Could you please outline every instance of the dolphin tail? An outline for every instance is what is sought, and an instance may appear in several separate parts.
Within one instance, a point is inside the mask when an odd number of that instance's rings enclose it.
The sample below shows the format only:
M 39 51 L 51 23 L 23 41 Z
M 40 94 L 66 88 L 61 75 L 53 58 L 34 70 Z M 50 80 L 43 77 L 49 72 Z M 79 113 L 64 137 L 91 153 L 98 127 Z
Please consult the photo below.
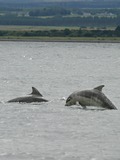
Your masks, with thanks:
M 117 110 L 117 109 L 113 103 L 112 103 L 108 97 L 106 97 L 104 93 L 102 93 L 103 99 L 103 107 L 105 108 Z
M 104 103 L 103 107 L 105 108 L 117 110 L 117 109 L 113 103 L 112 103 L 108 98 L 106 103 Z

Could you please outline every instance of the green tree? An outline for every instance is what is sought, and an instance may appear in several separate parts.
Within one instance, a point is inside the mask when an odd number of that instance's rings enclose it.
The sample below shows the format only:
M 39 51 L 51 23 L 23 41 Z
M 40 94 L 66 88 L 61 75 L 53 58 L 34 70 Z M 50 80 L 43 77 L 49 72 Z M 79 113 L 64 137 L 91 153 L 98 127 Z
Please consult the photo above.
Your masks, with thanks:
M 116 36 L 120 36 L 120 25 L 118 25 L 115 30 L 115 34 Z
M 66 28 L 65 30 L 64 28 L 64 35 L 67 36 L 71 34 L 71 33 L 70 29 Z

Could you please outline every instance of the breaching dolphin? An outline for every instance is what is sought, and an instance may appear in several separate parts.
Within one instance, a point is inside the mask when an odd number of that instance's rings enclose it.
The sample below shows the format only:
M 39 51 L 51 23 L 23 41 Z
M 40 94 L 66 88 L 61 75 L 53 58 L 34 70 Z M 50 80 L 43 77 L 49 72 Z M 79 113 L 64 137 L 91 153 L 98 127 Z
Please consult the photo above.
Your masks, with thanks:
M 41 93 L 34 87 L 32 87 L 32 93 L 28 95 L 30 96 L 21 97 L 18 97 L 10 100 L 6 102 L 8 102 L 8 103 L 12 102 L 25 103 L 39 102 L 48 102 L 48 100 L 44 99 Z
M 86 106 L 91 106 L 102 107 L 106 109 L 117 109 L 114 105 L 105 95 L 102 91 L 102 89 L 104 86 L 105 85 L 100 85 L 102 86 L 99 86 L 91 90 L 76 91 L 74 92 L 67 98 L 66 103 L 65 105 L 68 106 L 74 105 L 78 102 L 83 108 L 86 108 Z

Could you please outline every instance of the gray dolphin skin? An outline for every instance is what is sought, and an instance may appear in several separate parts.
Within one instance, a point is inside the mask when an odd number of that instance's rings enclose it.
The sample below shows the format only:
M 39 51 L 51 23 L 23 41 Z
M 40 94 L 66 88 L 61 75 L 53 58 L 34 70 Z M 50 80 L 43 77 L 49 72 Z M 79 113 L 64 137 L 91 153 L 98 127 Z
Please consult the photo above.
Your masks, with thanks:
M 41 93 L 34 87 L 32 87 L 32 93 L 28 95 L 30 96 L 21 97 L 18 97 L 10 100 L 6 102 L 10 103 L 15 102 L 22 103 L 26 103 L 39 102 L 48 102 L 48 100 L 44 99 Z
M 102 91 L 102 89 L 104 86 L 105 85 L 101 85 L 97 87 L 95 87 L 95 88 L 91 90 L 87 90 L 79 91 L 74 92 L 67 98 L 65 106 L 69 106 L 74 105 L 78 102 L 83 108 L 86 108 L 86 106 L 92 106 L 101 107 L 107 109 L 117 109 L 114 105 L 105 95 Z

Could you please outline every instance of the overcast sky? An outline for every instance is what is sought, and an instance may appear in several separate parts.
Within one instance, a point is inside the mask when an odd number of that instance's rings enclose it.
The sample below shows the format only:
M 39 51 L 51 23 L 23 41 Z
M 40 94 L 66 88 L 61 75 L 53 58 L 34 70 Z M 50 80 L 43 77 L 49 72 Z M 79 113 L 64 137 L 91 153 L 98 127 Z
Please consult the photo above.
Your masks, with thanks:
M 23 2 L 54 2 L 52 1 L 56 2 L 60 1 L 63 2 L 76 1 L 80 1 L 78 2 L 83 1 L 93 1 L 91 0 L 19 0 L 21 1 L 17 0 L 0 0 L 0 2 L 20 2 L 18 3 Z M 99 1 L 100 0 L 98 0 L 98 1 Z M 115 1 L 116 0 L 114 0 L 114 1 Z M 119 1 L 120 1 L 120 0 L 119 0 Z
M 91 0 L 0 0 L 0 2 L 19 2 L 17 3 L 24 2 L 63 2 L 76 1 L 80 2 L 81 1 L 93 1 Z M 92 0 L 95 1 L 120 1 L 120 0 Z

